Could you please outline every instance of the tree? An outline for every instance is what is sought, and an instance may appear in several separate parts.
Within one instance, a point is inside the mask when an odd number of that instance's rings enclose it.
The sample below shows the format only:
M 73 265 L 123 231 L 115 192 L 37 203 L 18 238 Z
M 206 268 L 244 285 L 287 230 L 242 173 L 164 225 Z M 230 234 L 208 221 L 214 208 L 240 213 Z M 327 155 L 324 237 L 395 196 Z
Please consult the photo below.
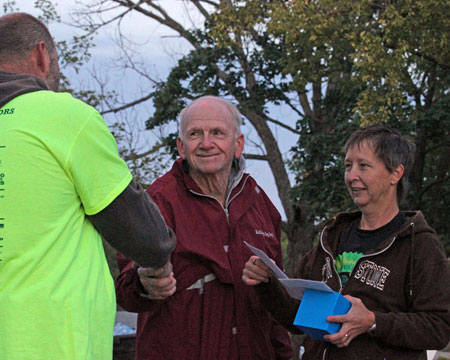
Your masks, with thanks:
M 450 168 L 450 118 L 449 114 L 450 86 L 450 21 L 445 14 L 450 10 L 450 3 L 446 1 L 433 1 L 427 0 L 409 1 L 373 1 L 361 11 L 361 15 L 368 18 L 367 30 L 360 33 L 358 39 L 354 35 L 355 52 L 352 56 L 356 66 L 358 79 L 368 85 L 359 100 L 357 108 L 366 121 L 378 121 L 391 122 L 410 134 L 416 143 L 415 162 L 411 175 L 411 189 L 407 204 L 409 208 L 421 209 L 443 240 L 450 240 L 449 214 Z

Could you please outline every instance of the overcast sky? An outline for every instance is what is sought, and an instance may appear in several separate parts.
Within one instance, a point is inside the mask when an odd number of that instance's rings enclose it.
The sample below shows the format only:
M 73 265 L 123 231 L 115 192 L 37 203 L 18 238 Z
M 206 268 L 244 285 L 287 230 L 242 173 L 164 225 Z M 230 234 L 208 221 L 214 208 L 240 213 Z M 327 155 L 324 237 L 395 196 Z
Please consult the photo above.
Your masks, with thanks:
M 175 65 L 178 58 L 189 50 L 189 46 L 184 40 L 178 39 L 168 28 L 149 22 L 147 18 L 139 14 L 135 14 L 126 18 L 123 24 L 124 33 L 131 37 L 139 46 L 135 48 L 135 56 L 145 63 L 146 68 L 151 75 L 159 80 L 165 79 L 171 68 Z M 100 31 L 94 41 L 96 45 L 92 52 L 92 59 L 88 67 L 100 69 L 109 79 L 109 85 L 122 92 L 131 99 L 136 97 L 136 93 L 144 91 L 151 91 L 148 83 L 144 85 L 133 75 L 117 72 L 111 65 L 110 59 L 118 56 L 118 50 L 113 41 L 117 34 L 115 26 L 110 26 Z M 272 200 L 284 218 L 284 213 L 277 192 L 273 177 L 267 164 L 260 161 L 247 161 L 247 170 L 257 181 Z M 171 11 L 170 15 L 176 14 L 177 19 L 182 22 L 197 21 L 198 17 L 192 12 L 186 15 L 184 6 L 180 0 L 165 0 L 161 2 Z M 49 28 L 56 41 L 68 40 L 78 31 L 74 28 L 61 24 L 49 24 Z M 78 88 L 92 88 L 94 84 L 87 68 L 77 75 L 69 73 L 72 85 Z M 75 0 L 58 0 L 57 7 L 58 12 L 64 22 L 70 22 L 68 15 L 74 8 Z M 294 145 L 296 138 L 279 129 L 279 133 L 275 133 L 281 144 L 281 149 L 285 154 Z M 40 14 L 33 6 L 34 1 L 28 0 L 15 0 L 17 6 L 22 11 L 28 12 L 36 16 Z M 282 121 L 291 116 L 290 112 L 282 108 L 278 108 L 270 115 Z M 139 111 L 146 111 L 149 116 L 154 108 L 147 105 Z M 244 133 L 247 137 L 251 137 L 254 130 L 245 128 Z M 87 2 L 85 0 L 78 0 L 77 3 Z M 245 151 L 253 151 L 249 149 Z

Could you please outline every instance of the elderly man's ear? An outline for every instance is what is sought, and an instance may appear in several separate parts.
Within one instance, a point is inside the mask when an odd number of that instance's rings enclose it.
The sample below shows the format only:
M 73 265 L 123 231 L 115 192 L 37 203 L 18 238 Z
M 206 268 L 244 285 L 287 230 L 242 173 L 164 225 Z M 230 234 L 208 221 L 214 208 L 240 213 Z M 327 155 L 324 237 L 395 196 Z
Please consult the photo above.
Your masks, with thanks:
M 242 154 L 244 148 L 245 140 L 244 136 L 242 133 L 238 135 L 237 139 L 237 143 L 235 153 L 235 158 L 239 158 Z
M 179 135 L 177 138 L 177 149 L 180 157 L 184 160 L 186 159 L 186 157 L 184 151 L 184 146 L 183 142 L 180 137 Z

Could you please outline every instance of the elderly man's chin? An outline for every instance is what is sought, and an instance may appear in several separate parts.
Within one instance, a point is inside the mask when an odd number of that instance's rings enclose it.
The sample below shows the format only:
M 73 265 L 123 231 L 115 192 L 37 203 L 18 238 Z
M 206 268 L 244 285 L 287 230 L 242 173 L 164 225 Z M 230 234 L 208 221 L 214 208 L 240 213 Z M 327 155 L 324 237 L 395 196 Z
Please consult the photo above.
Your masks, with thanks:
M 206 175 L 208 174 L 213 175 L 211 174 L 216 174 L 220 173 L 223 169 L 219 164 L 209 164 L 201 166 L 200 166 L 196 169 L 201 173 Z
M 224 175 L 228 176 L 228 173 L 231 167 L 231 163 L 227 166 L 224 162 L 218 161 L 217 162 L 217 158 L 215 161 L 207 161 L 199 162 L 194 165 L 194 168 L 200 173 L 206 175 L 210 175 L 222 173 L 227 173 Z

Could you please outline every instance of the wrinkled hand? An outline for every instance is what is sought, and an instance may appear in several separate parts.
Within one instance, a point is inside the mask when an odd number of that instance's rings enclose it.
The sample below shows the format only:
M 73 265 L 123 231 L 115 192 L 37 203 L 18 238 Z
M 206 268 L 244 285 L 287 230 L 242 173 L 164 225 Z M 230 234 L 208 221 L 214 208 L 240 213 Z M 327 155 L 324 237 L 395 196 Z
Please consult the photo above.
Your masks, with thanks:
M 163 267 L 158 268 L 146 267 L 148 268 L 140 267 L 134 263 L 132 267 L 136 269 L 141 283 L 147 294 L 139 294 L 143 297 L 153 300 L 162 300 L 174 294 L 176 290 L 176 280 L 172 271 L 172 266 L 169 260 Z
M 345 347 L 349 345 L 354 338 L 367 331 L 370 326 L 375 322 L 375 314 L 367 309 L 361 300 L 351 296 L 347 295 L 344 297 L 351 302 L 351 308 L 347 314 L 343 315 L 328 316 L 326 320 L 329 322 L 339 322 L 343 324 L 340 331 L 334 334 L 324 336 L 324 338 L 339 347 Z
M 245 264 L 243 271 L 242 279 L 244 283 L 251 286 L 260 284 L 262 282 L 269 282 L 269 278 L 272 272 L 272 270 L 268 267 L 256 256 L 251 256 L 249 260 Z

